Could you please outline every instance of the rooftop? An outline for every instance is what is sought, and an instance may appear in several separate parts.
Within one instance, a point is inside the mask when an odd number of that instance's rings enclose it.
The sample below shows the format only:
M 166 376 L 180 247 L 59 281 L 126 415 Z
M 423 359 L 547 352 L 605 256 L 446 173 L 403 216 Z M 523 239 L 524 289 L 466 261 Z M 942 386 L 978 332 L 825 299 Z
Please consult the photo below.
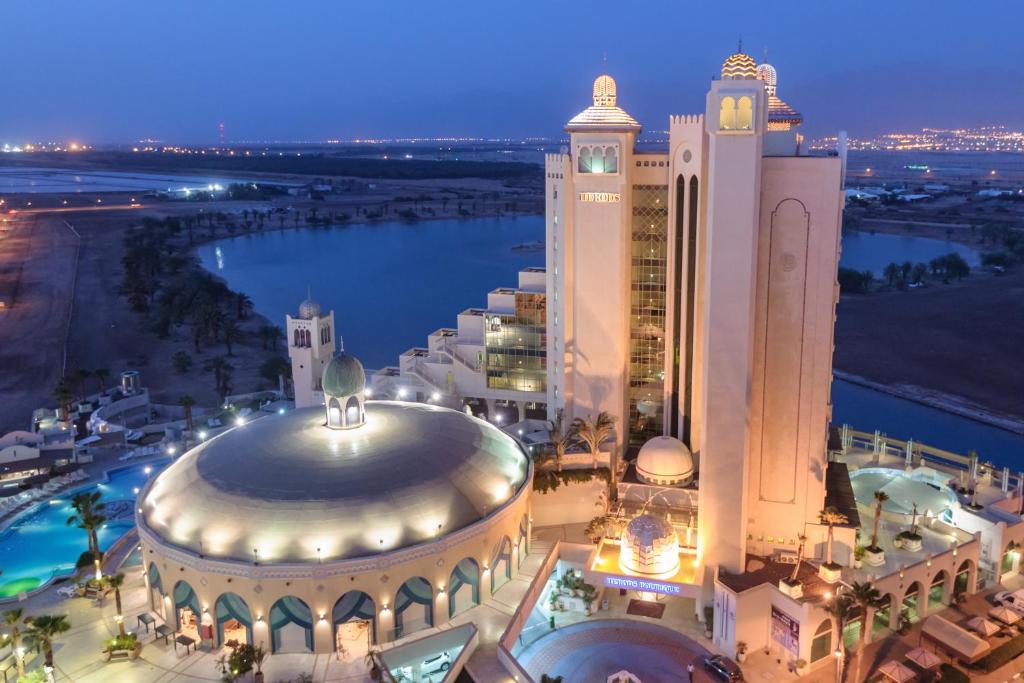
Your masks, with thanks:
M 186 453 L 164 471 L 140 497 L 139 523 L 168 542 L 203 556 L 248 562 L 279 563 L 345 559 L 373 555 L 429 541 L 482 519 L 508 502 L 528 479 L 529 463 L 514 439 L 485 422 L 453 410 L 416 403 L 373 401 L 366 403 L 366 425 L 343 432 L 326 428 L 322 407 L 297 410 L 259 420 L 224 433 Z

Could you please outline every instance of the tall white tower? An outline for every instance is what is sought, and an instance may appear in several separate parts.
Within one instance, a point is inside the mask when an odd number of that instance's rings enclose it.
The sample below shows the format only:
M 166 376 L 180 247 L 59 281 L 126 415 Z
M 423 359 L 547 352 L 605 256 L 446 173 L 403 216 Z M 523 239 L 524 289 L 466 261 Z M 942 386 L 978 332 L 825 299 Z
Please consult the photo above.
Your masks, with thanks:
M 323 404 L 321 380 L 324 369 L 334 355 L 335 350 L 333 310 L 321 316 L 320 305 L 310 297 L 300 304 L 297 317 L 286 316 L 288 344 L 288 351 L 292 366 L 292 374 L 296 409 Z

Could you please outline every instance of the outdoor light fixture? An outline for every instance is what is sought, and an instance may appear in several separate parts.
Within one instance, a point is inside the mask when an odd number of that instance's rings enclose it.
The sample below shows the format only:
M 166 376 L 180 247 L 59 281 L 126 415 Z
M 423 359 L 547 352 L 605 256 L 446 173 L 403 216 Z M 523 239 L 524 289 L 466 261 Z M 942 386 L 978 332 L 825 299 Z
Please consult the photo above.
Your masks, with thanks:
M 245 424 L 245 420 L 243 417 L 239 416 L 240 417 L 236 418 L 235 423 L 237 426 L 241 426 Z
M 440 400 L 441 396 L 440 393 L 436 391 L 432 393 L 432 400 L 436 401 Z
M 144 473 L 148 475 L 149 474 L 152 472 L 152 468 L 150 466 L 146 466 L 144 469 Z
M 204 430 L 202 430 L 198 432 L 198 436 L 200 440 L 205 440 L 207 437 L 207 432 Z
M 176 449 L 173 445 L 169 445 L 166 450 L 167 454 L 169 455 L 173 455 L 176 453 Z
M 364 395 L 367 399 L 368 398 L 372 396 L 372 389 L 370 388 L 365 388 L 364 391 Z
M 404 388 L 400 388 L 397 393 L 398 397 L 403 399 L 405 398 L 407 394 L 407 390 Z

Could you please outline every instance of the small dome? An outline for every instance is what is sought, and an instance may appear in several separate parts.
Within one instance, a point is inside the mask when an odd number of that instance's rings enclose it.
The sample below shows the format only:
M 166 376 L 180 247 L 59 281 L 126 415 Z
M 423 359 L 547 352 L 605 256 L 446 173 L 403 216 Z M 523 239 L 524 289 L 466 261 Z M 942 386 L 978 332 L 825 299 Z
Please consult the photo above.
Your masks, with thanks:
M 308 298 L 299 304 L 299 318 L 304 319 L 311 319 L 320 315 L 320 304 L 311 298 Z
M 757 66 L 755 60 L 750 56 L 740 51 L 730 56 L 723 62 L 721 73 L 723 79 L 756 79 Z
M 325 396 L 332 397 L 345 397 L 360 394 L 364 391 L 366 379 L 364 370 L 360 361 L 354 357 L 342 352 L 331 360 L 324 369 L 322 376 L 322 386 Z
M 693 457 L 688 447 L 676 438 L 660 435 L 649 440 L 641 447 L 636 462 L 636 471 L 638 478 L 645 482 L 665 486 L 678 486 L 687 484 L 692 479 L 694 471 Z
M 616 90 L 616 83 L 613 78 L 606 74 L 604 74 L 595 79 L 593 87 L 593 98 L 594 106 L 605 107 L 615 107 L 617 99 Z
M 769 95 L 776 95 L 777 81 L 777 73 L 775 68 L 771 64 L 764 63 L 757 66 L 756 73 L 757 78 L 765 83 L 766 90 Z
M 679 569 L 679 551 L 678 538 L 674 528 L 666 519 L 650 514 L 643 514 L 636 517 L 628 523 L 623 534 L 620 550 L 620 564 L 623 569 L 636 573 L 648 575 L 671 574 Z

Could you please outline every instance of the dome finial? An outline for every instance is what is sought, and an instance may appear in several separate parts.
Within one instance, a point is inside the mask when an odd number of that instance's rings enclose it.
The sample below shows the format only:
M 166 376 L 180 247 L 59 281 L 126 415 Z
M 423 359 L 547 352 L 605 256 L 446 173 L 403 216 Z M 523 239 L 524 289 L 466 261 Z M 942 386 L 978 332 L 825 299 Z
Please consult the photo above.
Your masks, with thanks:
M 594 80 L 593 91 L 593 102 L 595 107 L 615 107 L 617 101 L 616 84 L 613 78 L 607 74 L 603 74 Z

